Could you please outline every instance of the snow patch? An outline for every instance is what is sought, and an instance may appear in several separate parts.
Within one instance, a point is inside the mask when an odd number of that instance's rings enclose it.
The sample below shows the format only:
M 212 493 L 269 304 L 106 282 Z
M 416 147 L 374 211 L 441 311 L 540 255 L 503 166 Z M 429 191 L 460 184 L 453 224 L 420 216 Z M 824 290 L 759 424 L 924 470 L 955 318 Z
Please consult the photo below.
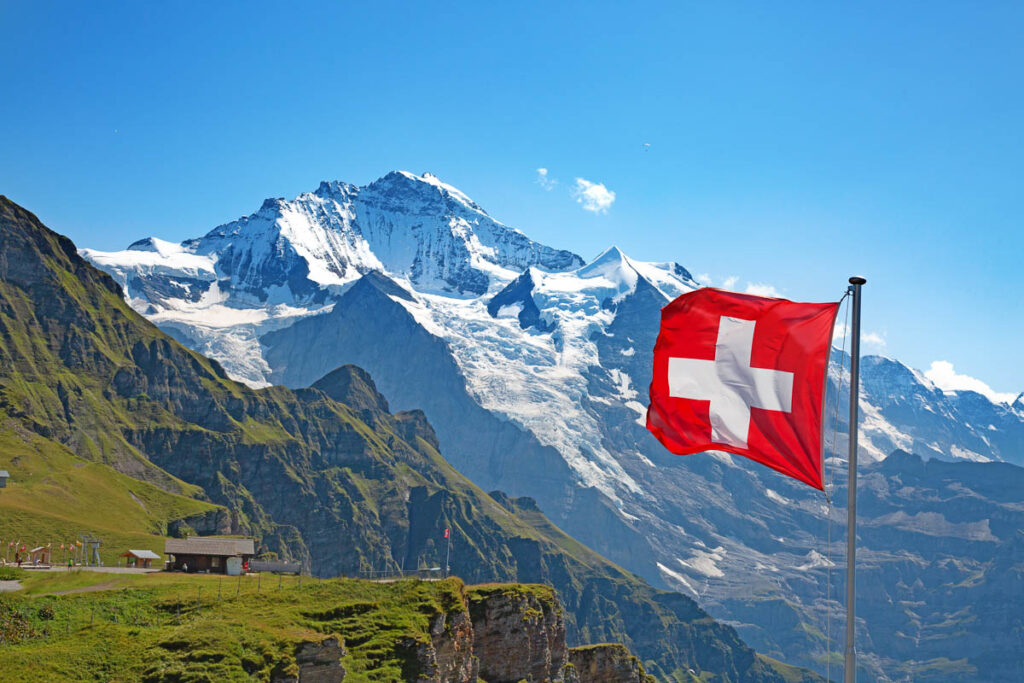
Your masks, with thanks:
M 719 578 L 724 576 L 724 572 L 718 567 L 718 563 L 722 561 L 727 553 L 724 547 L 719 546 L 710 551 L 695 550 L 692 556 L 687 560 L 677 559 L 680 564 L 701 574 L 710 578 Z
M 765 495 L 770 499 L 780 504 L 787 505 L 792 505 L 793 502 L 771 489 L 767 488 L 765 490 Z
M 794 568 L 799 571 L 807 571 L 813 569 L 831 567 L 835 567 L 836 563 L 812 548 L 806 556 L 807 562 Z
M 955 457 L 975 462 L 992 462 L 992 459 L 974 451 L 973 451 L 954 444 L 950 446 L 951 455 Z
M 495 317 L 500 318 L 513 318 L 518 319 L 518 317 L 523 310 L 524 306 L 521 302 L 517 302 L 505 305 L 500 307 L 497 312 Z
M 689 582 L 684 575 L 671 569 L 660 562 L 657 562 L 657 567 L 667 579 L 669 583 L 673 583 L 686 589 L 696 596 L 700 596 Z

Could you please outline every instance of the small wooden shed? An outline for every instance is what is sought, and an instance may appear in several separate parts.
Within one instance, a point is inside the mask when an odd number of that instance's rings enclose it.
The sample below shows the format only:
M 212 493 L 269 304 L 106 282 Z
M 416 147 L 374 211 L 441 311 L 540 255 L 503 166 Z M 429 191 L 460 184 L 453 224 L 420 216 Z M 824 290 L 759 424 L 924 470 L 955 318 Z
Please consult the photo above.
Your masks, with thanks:
M 50 547 L 48 546 L 39 546 L 28 551 L 29 561 L 34 565 L 50 565 L 51 555 Z
M 130 549 L 120 556 L 126 559 L 126 567 L 145 568 L 151 568 L 153 560 L 161 560 L 160 556 L 154 552 L 149 550 L 143 550 Z

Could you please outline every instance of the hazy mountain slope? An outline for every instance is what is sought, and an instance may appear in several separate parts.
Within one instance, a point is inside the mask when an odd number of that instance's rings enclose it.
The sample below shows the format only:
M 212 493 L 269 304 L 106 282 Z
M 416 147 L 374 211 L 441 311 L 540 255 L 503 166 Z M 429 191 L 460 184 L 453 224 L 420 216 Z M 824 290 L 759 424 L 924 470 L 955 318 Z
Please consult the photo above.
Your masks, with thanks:
M 115 282 L 82 261 L 69 241 L 46 229 L 28 212 L 0 196 L 0 308 L 5 342 L 0 387 L 5 414 L 22 428 L 61 440 L 76 452 L 173 487 L 198 487 L 231 512 L 231 530 L 257 534 L 261 547 L 307 562 L 318 574 L 439 564 L 441 558 L 440 529 L 453 529 L 452 571 L 470 580 L 521 580 L 553 583 L 567 606 L 573 637 L 627 642 L 662 677 L 692 669 L 716 674 L 726 680 L 781 680 L 781 675 L 741 642 L 733 629 L 713 622 L 689 597 L 655 590 L 545 523 L 535 528 L 514 513 L 531 503 L 505 500 L 503 506 L 461 476 L 438 454 L 436 436 L 420 412 L 393 414 L 365 372 L 353 367 L 336 370 L 309 389 L 295 392 L 279 387 L 256 392 L 225 378 L 219 366 L 178 345 L 127 307 Z M 107 450 L 90 445 L 111 441 Z

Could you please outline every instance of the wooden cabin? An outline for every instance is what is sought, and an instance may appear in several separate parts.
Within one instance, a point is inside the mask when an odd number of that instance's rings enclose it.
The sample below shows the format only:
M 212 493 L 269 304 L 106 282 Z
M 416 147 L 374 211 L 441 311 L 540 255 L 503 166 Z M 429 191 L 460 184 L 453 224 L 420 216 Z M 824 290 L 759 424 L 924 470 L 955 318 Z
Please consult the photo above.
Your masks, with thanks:
M 199 572 L 238 575 L 246 571 L 249 561 L 254 555 L 254 540 L 250 538 L 212 537 L 190 537 L 183 539 L 168 539 L 165 543 L 165 553 L 173 558 L 166 564 L 168 569 L 176 571 Z
M 149 550 L 141 550 L 130 549 L 119 556 L 126 559 L 125 567 L 128 568 L 132 567 L 137 568 L 151 568 L 153 560 L 159 560 L 161 556 Z

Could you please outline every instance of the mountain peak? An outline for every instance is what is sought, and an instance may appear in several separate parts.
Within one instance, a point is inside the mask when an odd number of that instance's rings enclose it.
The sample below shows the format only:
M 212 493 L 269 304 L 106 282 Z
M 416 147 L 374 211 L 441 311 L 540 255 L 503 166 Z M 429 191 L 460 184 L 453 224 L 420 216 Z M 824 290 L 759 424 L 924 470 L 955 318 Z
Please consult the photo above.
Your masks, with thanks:
M 622 250 L 616 245 L 612 245 L 595 258 L 588 267 L 600 264 L 616 264 L 624 262 L 628 262 L 628 258 Z
M 591 262 L 578 270 L 577 275 L 582 278 L 588 279 L 593 278 L 604 278 L 616 284 L 621 288 L 630 289 L 634 287 L 640 274 L 631 261 L 617 246 L 612 246 L 603 252 Z
M 391 198 L 400 197 L 410 194 L 426 200 L 451 199 L 471 210 L 486 216 L 486 211 L 459 189 L 442 181 L 435 175 L 429 172 L 425 172 L 419 176 L 405 170 L 396 170 L 389 173 L 368 185 L 364 189 L 373 193 L 380 193 Z
M 329 181 L 321 181 L 317 189 L 313 194 L 322 198 L 331 198 L 346 197 L 359 189 L 351 185 L 342 181 L 335 180 Z
M 366 371 L 356 365 L 346 364 L 329 373 L 312 385 L 312 388 L 321 390 L 334 400 L 345 404 L 357 410 L 365 410 L 373 412 L 390 413 L 390 409 L 386 399 L 378 390 L 374 381 Z
M 181 244 L 167 241 L 154 237 L 148 237 L 136 241 L 130 244 L 126 249 L 130 251 L 153 252 L 165 256 L 182 252 L 184 249 Z
M 177 245 L 150 237 L 139 241 L 125 251 L 111 253 L 82 249 L 82 253 L 93 263 L 116 275 L 129 296 L 141 305 L 178 299 L 198 308 L 226 302 L 229 297 L 244 305 L 322 304 L 334 289 L 345 285 L 374 270 L 428 291 L 482 294 L 489 290 L 492 277 L 509 278 L 533 265 L 552 271 L 567 271 L 583 264 L 574 253 L 542 245 L 495 220 L 461 191 L 428 172 L 420 176 L 399 169 L 361 187 L 338 181 L 322 181 L 314 192 L 302 193 L 293 199 L 267 198 L 257 212 L 214 228 L 204 236 Z

